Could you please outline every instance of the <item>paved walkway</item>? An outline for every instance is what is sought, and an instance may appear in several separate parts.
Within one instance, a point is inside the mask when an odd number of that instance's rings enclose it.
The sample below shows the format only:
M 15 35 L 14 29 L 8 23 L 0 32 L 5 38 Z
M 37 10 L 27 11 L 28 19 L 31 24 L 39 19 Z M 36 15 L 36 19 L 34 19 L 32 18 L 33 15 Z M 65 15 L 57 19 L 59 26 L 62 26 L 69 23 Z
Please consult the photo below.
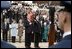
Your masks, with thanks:
M 17 47 L 18 48 L 25 48 L 25 43 L 24 42 L 20 43 L 19 42 L 13 43 L 10 42 L 10 44 L 11 44 Z M 48 48 L 48 42 L 40 42 L 39 45 L 40 48 Z M 31 48 L 34 48 L 34 43 L 32 41 L 31 46 Z

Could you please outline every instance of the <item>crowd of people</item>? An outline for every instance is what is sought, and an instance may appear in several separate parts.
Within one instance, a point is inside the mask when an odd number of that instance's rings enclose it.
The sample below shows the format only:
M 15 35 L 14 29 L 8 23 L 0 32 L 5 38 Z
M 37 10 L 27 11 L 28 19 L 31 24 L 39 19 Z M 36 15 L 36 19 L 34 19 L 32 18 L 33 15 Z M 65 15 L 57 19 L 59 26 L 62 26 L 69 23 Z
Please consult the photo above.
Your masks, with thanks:
M 32 11 L 34 10 L 29 7 L 30 8 L 23 8 L 25 7 L 19 8 L 15 8 L 15 6 L 12 10 L 12 6 L 11 8 L 6 10 L 6 9 L 2 11 L 1 16 L 1 25 L 2 23 L 1 27 L 3 39 L 4 41 L 8 41 L 8 30 L 10 32 L 12 41 L 14 44 L 16 40 L 16 36 L 19 36 L 19 41 L 20 43 L 22 38 L 21 38 L 23 35 L 23 30 L 25 30 L 25 41 L 26 45 L 25 43 L 26 47 L 29 47 L 31 43 L 31 41 L 34 41 L 35 43 L 35 47 L 38 47 L 39 42 L 42 41 L 47 42 L 48 40 L 48 31 L 49 27 L 48 29 L 49 24 L 49 20 L 47 20 L 48 16 L 46 13 L 47 12 L 44 12 L 42 13 L 37 10 L 36 12 L 34 11 Z M 17 33 L 18 31 L 18 35 Z
M 25 30 L 25 46 L 26 48 L 30 48 L 31 42 L 34 41 L 34 45 L 37 49 L 37 46 L 39 49 L 39 42 L 42 42 L 40 41 L 44 42 L 48 42 L 48 35 L 50 27 L 51 22 L 50 22 L 48 13 L 45 11 L 41 11 L 39 10 L 33 11 L 33 9 L 29 7 L 28 8 L 24 8 L 26 7 L 24 6 L 20 7 L 17 8 L 15 7 L 10 7 L 12 8 L 5 10 L 7 9 L 2 10 L 1 15 L 1 28 L 2 36 L 4 37 L 2 37 L 4 41 L 8 42 L 6 41 L 8 41 L 8 36 L 7 38 L 8 34 L 8 31 L 10 31 L 12 42 L 15 43 L 16 41 L 16 36 L 18 35 L 19 37 L 19 42 L 21 43 L 22 38 L 23 34 L 23 30 Z M 64 31 L 65 30 L 60 29 L 58 23 L 58 17 L 55 21 L 55 23 L 54 23 L 56 27 L 56 38 L 57 36 L 56 41 L 59 42 L 60 42 L 62 38 Z M 18 34 L 17 33 L 18 31 Z

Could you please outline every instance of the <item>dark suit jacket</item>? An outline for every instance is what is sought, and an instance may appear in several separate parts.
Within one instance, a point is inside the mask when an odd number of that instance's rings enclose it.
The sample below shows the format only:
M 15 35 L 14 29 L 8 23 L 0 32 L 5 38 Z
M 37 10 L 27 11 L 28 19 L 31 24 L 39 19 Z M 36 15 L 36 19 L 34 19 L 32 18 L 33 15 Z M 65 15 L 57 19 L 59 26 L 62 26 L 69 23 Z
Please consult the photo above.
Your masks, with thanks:
M 64 37 L 62 41 L 57 44 L 50 47 L 48 48 L 71 48 L 71 35 L 66 35 L 68 36 Z
M 26 19 L 24 23 L 25 29 L 25 33 L 31 33 L 32 31 L 32 24 L 31 26 L 27 20 Z
M 25 26 L 25 40 L 31 41 L 29 39 L 31 38 L 33 42 L 34 37 L 33 37 L 35 33 L 38 36 L 40 34 L 40 25 L 39 22 L 35 21 L 30 25 L 29 22 L 27 20 L 25 20 L 24 25 Z M 33 31 L 33 34 L 32 34 Z M 33 36 L 32 36 L 33 35 Z
M 5 29 L 5 24 L 5 23 L 2 23 L 2 29 L 5 30 L 6 29 L 8 32 L 9 26 L 8 22 L 7 24 Z
M 16 48 L 16 47 L 4 41 L 1 41 L 1 48 Z
M 35 33 L 40 33 L 40 31 L 41 27 L 39 22 L 36 21 L 35 20 L 31 26 L 27 20 L 25 20 L 24 24 L 26 33 L 31 33 L 33 31 Z

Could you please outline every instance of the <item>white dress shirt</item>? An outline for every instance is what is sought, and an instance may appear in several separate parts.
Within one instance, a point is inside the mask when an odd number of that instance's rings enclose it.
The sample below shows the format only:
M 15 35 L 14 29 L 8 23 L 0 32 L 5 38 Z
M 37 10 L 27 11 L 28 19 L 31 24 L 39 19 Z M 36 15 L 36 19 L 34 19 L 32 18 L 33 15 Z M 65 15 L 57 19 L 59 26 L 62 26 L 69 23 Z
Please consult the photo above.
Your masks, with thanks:
M 68 35 L 71 35 L 71 31 L 67 31 L 69 32 L 65 32 L 63 35 L 63 38 Z

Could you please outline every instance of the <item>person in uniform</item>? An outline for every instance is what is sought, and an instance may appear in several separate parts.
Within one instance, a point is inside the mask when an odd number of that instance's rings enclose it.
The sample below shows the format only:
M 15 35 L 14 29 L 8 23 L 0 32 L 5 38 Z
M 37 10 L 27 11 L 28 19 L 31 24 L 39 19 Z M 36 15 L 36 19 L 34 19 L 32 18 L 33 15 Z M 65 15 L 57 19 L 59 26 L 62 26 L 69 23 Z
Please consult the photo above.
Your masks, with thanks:
M 63 30 L 64 31 L 63 38 L 60 42 L 55 45 L 53 45 L 50 47 L 48 48 L 71 48 L 71 1 L 62 1 L 61 4 L 63 6 L 65 6 L 65 8 L 58 11 L 58 16 L 59 28 Z

